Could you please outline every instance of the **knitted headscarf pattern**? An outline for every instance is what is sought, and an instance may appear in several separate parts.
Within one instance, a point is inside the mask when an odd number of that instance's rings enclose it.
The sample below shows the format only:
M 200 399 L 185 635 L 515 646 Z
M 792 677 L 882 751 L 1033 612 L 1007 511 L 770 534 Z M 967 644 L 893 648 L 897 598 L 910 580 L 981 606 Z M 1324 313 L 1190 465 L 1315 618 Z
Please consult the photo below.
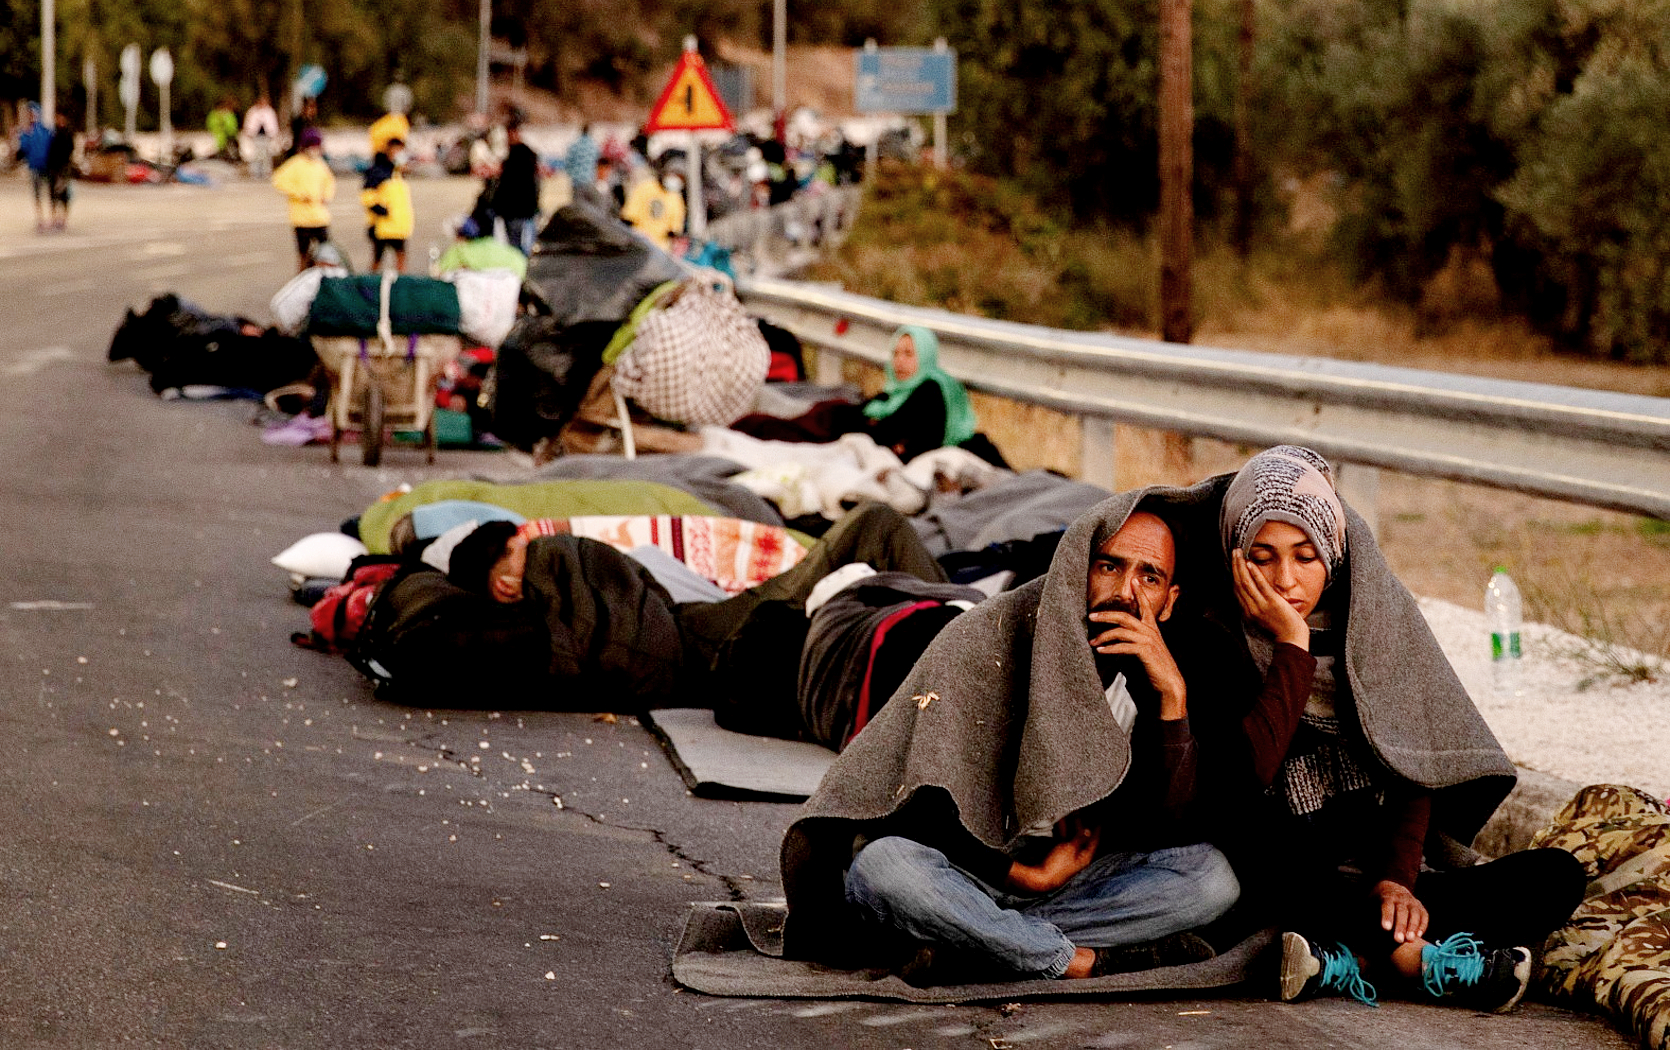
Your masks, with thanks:
M 1346 548 L 1344 511 L 1334 486 L 1332 469 L 1321 455 L 1305 447 L 1281 444 L 1256 454 L 1236 475 L 1224 493 L 1220 522 L 1226 558 L 1235 548 L 1247 552 L 1263 525 L 1274 520 L 1302 529 L 1326 565 L 1330 583 L 1345 561 Z

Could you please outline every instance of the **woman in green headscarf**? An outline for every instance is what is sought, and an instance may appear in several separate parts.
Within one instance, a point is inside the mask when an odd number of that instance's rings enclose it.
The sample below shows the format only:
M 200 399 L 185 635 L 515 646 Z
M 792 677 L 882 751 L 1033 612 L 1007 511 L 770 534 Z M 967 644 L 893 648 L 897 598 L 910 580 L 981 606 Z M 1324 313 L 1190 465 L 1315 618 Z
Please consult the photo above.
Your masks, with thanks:
M 886 383 L 882 392 L 864 404 L 863 413 L 869 421 L 869 431 L 877 444 L 893 449 L 905 462 L 924 452 L 943 447 L 960 445 L 975 435 L 975 416 L 965 387 L 939 367 L 937 337 L 931 330 L 911 324 L 897 329 L 892 357 L 886 367 Z

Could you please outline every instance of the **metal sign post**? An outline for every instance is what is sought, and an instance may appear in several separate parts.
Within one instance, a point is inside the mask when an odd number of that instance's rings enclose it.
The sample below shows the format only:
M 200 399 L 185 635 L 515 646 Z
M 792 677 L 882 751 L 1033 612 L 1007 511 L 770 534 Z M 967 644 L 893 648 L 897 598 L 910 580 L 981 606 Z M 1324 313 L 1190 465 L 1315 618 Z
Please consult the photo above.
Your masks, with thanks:
M 41 106 L 43 123 L 49 128 L 54 127 L 56 110 L 56 23 L 55 0 L 41 0 Z
M 86 133 L 90 140 L 98 132 L 98 88 L 97 65 L 90 53 L 84 59 L 82 72 L 83 86 L 87 101 L 86 124 Z
M 170 92 L 171 83 L 174 73 L 174 64 L 167 48 L 158 48 L 152 53 L 149 65 L 149 71 L 160 92 L 160 111 L 161 159 L 164 164 L 171 162 L 173 155 Z
M 140 80 L 141 53 L 138 44 L 130 43 L 122 51 L 119 63 L 121 74 L 118 90 L 118 96 L 125 110 L 124 131 L 124 141 L 131 144 L 136 134 L 136 114 L 140 96 Z

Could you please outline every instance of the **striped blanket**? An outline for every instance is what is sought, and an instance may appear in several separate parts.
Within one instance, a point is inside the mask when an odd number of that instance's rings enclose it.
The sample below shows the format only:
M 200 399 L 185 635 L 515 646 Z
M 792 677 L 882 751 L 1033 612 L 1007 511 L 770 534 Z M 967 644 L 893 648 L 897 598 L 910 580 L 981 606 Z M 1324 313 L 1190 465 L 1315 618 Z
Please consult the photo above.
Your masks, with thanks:
M 520 530 L 529 537 L 567 534 L 599 540 L 623 551 L 645 546 L 657 547 L 732 595 L 779 575 L 803 559 L 807 551 L 782 527 L 725 517 L 663 515 L 595 516 L 529 520 Z

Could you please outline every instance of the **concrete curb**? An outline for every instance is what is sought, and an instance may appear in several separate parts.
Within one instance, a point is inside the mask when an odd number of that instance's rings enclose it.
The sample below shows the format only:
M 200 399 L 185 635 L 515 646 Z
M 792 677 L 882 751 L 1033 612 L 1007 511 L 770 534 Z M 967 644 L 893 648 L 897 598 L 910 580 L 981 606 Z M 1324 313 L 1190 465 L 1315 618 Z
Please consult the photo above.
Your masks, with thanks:
M 1549 824 L 1555 814 L 1583 786 L 1552 775 L 1520 767 L 1516 786 L 1488 821 L 1473 844 L 1473 848 L 1488 857 L 1495 858 L 1527 847 L 1533 835 Z

